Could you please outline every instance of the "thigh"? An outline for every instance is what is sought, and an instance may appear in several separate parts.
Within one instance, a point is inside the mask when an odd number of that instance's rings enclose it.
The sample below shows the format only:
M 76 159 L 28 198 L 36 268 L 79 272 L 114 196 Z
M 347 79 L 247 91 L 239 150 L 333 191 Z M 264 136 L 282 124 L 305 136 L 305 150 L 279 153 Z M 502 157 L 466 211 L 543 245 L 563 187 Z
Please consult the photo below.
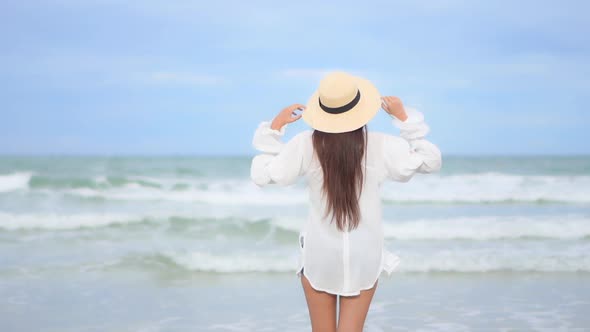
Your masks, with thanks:
M 308 307 L 313 332 L 336 332 L 336 314 L 337 296 L 335 295 L 313 289 L 306 276 L 302 273 L 301 277 L 301 281 L 304 291 Z
M 361 332 L 363 329 L 365 321 L 369 308 L 369 307 L 378 284 L 378 279 L 371 289 L 361 291 L 359 296 L 340 296 L 340 307 L 338 323 L 338 332 Z

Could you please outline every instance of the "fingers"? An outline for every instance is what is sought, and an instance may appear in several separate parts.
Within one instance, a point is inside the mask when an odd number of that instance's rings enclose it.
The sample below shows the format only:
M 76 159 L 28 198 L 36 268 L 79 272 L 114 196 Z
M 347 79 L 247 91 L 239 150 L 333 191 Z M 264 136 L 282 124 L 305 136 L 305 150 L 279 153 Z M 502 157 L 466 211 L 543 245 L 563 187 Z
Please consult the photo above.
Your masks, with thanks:
M 301 115 L 296 112 L 298 111 L 302 112 L 305 107 L 304 105 L 299 104 L 295 104 L 290 107 L 294 107 L 298 105 L 300 106 L 296 108 L 291 111 L 291 115 L 295 117 L 299 116 Z
M 296 103 L 297 104 L 293 104 L 287 107 L 286 110 L 290 110 L 288 111 L 291 112 L 297 109 L 301 109 L 301 110 L 305 109 L 305 105 Z
M 289 123 L 295 122 L 295 121 L 299 120 L 302 116 L 301 114 L 293 117 L 288 117 L 290 118 L 286 121 Z
M 384 98 L 387 100 L 392 101 L 399 100 L 399 97 L 393 96 L 385 96 Z
M 297 113 L 297 109 L 296 111 L 291 112 L 291 114 L 290 118 L 293 119 L 297 119 L 302 116 L 302 111 L 299 112 L 301 113 Z
M 392 111 L 402 105 L 401 99 L 399 97 L 393 96 L 385 96 L 383 97 L 382 98 L 382 108 L 388 112 Z
M 388 106 L 389 105 L 401 104 L 401 99 L 397 97 L 393 96 L 387 96 L 383 98 Z
M 297 103 L 295 103 L 283 109 L 282 113 L 284 114 L 283 117 L 288 123 L 293 122 L 301 118 L 302 114 L 297 114 L 296 111 L 298 110 L 303 111 L 306 107 L 305 105 Z

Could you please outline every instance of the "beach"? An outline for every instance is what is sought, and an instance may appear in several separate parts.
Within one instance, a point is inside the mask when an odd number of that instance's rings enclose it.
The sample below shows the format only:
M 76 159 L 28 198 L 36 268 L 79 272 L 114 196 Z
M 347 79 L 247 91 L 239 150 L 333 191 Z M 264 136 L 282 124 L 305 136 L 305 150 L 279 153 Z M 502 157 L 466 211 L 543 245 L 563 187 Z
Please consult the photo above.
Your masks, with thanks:
M 305 299 L 297 278 L 283 274 L 260 274 L 218 275 L 203 273 L 187 274 L 180 271 L 155 273 L 95 271 L 91 272 L 35 277 L 3 278 L 2 287 L 3 300 L 1 306 L 3 331 L 311 331 Z M 447 274 L 400 273 L 393 279 L 381 279 L 367 318 L 365 331 L 587 331 L 590 321 L 587 314 L 590 289 L 587 276 L 573 273 L 499 273 L 467 275 Z
M 0 157 L 0 296 L 0 331 L 311 331 L 303 290 L 295 272 L 298 252 L 298 234 L 308 213 L 304 179 L 293 186 L 259 188 L 249 180 L 250 157 L 128 157 Z M 386 182 L 382 188 L 385 247 L 401 257 L 401 263 L 390 276 L 383 272 L 366 322 L 365 331 L 590 331 L 590 230 L 590 157 L 532 156 L 475 157 L 443 156 L 443 169 L 438 174 L 418 174 L 408 183 Z

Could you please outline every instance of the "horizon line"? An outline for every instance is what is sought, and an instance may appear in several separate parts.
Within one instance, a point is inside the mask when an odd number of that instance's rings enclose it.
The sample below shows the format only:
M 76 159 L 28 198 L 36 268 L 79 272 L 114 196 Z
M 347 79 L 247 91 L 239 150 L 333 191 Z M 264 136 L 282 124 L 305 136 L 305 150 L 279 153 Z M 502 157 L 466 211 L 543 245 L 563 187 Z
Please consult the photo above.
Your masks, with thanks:
M 0 153 L 0 158 L 20 158 L 51 157 L 105 157 L 109 158 L 126 157 L 153 157 L 157 158 L 168 157 L 205 158 L 243 158 L 247 157 L 252 158 L 259 153 L 241 154 L 237 153 L 229 154 L 210 154 L 188 153 L 155 153 L 151 154 L 141 153 L 111 153 L 113 154 L 97 153 L 82 154 L 78 153 L 49 153 L 27 154 L 20 154 Z M 562 154 L 552 153 L 482 153 L 477 154 L 471 153 L 447 153 L 442 156 L 453 157 L 590 157 L 590 153 L 563 153 Z

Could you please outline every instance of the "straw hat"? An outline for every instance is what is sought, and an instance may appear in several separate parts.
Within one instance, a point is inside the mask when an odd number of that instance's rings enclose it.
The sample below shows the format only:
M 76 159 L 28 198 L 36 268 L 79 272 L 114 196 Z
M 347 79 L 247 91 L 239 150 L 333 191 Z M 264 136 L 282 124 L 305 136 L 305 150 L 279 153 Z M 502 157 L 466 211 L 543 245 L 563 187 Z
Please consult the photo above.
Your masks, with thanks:
M 375 86 L 368 80 L 350 74 L 342 71 L 334 71 L 326 75 L 320 82 L 319 87 L 311 96 L 302 115 L 303 120 L 313 128 L 320 131 L 331 133 L 338 133 L 352 131 L 361 127 L 370 121 L 377 113 L 381 107 L 381 97 L 379 92 Z

